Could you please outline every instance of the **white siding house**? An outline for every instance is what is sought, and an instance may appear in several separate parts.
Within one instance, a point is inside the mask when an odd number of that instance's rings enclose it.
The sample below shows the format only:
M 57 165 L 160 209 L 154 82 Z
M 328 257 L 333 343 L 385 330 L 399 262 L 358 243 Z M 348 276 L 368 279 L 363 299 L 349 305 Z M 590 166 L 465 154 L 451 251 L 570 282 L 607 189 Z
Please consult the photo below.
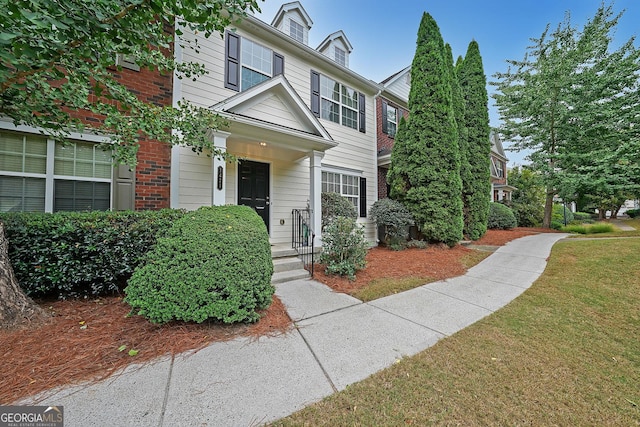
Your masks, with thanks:
M 273 244 L 291 243 L 292 234 L 292 210 L 310 208 L 314 232 L 320 236 L 320 192 L 334 190 L 349 198 L 357 209 L 367 237 L 371 242 L 375 241 L 375 228 L 366 215 L 376 198 L 376 131 L 374 99 L 379 90 L 378 85 L 337 63 L 333 57 L 308 46 L 308 35 L 312 22 L 298 1 L 282 5 L 271 25 L 251 16 L 238 23 L 221 38 L 216 35 L 207 38 L 185 31 L 186 39 L 197 40 L 200 49 L 176 49 L 177 60 L 203 63 L 208 73 L 194 81 L 174 81 L 174 100 L 185 99 L 197 105 L 211 108 L 226 119 L 227 123 L 221 130 L 209 131 L 215 145 L 240 158 L 239 163 L 225 163 L 183 147 L 174 147 L 172 154 L 172 207 L 194 209 L 204 205 L 245 204 L 253 207 L 264 218 Z M 352 51 L 342 31 L 327 46 L 340 45 Z

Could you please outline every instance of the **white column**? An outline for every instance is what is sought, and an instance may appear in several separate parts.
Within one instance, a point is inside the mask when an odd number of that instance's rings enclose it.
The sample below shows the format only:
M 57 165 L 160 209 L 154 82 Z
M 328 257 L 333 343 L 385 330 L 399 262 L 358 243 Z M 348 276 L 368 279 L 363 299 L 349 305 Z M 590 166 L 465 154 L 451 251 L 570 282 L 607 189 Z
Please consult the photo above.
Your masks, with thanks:
M 225 160 L 217 156 L 212 156 L 212 206 L 221 206 L 226 204 L 226 164 Z M 214 147 L 222 152 L 226 152 L 226 143 L 230 133 L 219 131 L 215 131 L 210 134 L 213 137 Z
M 316 236 L 314 246 L 321 246 L 322 242 L 321 231 L 321 202 L 322 180 L 322 175 L 321 162 L 324 156 L 324 152 L 313 151 L 309 153 L 310 167 L 310 200 L 309 198 L 311 213 L 311 224 Z

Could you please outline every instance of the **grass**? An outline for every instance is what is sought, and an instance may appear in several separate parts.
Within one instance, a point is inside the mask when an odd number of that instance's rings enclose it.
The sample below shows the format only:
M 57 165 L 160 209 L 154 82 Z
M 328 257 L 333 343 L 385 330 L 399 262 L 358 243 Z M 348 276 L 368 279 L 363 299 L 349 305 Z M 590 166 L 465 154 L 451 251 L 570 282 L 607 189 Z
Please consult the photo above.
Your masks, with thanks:
M 640 276 L 636 273 L 640 260 L 640 239 L 597 240 L 566 240 L 555 245 L 546 270 L 539 280 L 521 296 L 502 309 L 413 357 L 404 359 L 395 365 L 274 424 L 278 426 L 304 425 L 323 426 L 352 425 L 356 426 L 437 425 L 638 425 L 640 420 L 640 341 L 637 334 L 640 329 Z
M 615 227 L 611 224 L 605 223 L 596 223 L 598 224 L 584 225 L 579 225 L 573 224 L 562 227 L 561 231 L 570 233 L 585 234 L 595 234 L 608 233 L 616 231 Z
M 351 293 L 351 295 L 360 300 L 366 302 L 408 290 L 436 281 L 438 279 L 431 277 L 407 277 L 403 278 L 382 278 L 374 279 L 364 287 Z M 471 251 L 463 256 L 459 262 L 467 269 L 477 264 L 490 255 L 490 252 L 476 251 Z
M 405 278 L 381 278 L 373 280 L 366 286 L 353 292 L 351 295 L 362 301 L 367 302 L 386 296 L 409 290 L 437 280 L 429 277 L 407 277 Z
M 640 218 L 624 220 L 624 224 L 636 229 L 633 231 L 623 231 L 618 229 L 614 227 L 614 230 L 610 232 L 595 234 L 597 235 L 589 235 L 588 238 L 595 238 L 604 237 L 602 238 L 611 237 L 640 237 Z M 584 235 L 572 235 L 571 237 L 577 238 L 588 237 Z

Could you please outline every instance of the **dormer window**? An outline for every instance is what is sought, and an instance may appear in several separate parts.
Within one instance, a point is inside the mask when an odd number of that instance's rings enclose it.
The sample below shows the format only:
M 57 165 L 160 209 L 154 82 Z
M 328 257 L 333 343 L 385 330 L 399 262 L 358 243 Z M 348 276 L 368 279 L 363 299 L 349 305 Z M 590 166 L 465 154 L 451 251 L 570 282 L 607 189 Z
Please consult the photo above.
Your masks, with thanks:
M 346 66 L 346 52 L 338 47 L 335 47 L 334 56 L 335 54 L 334 60 L 339 64 L 343 66 Z
M 271 24 L 275 28 L 297 41 L 306 45 L 308 44 L 308 34 L 310 29 L 312 28 L 313 22 L 299 1 L 284 3 L 276 14 Z
M 304 30 L 301 24 L 300 24 L 292 19 L 290 19 L 290 24 L 289 28 L 290 32 L 289 35 L 293 38 L 299 42 L 304 43 Z

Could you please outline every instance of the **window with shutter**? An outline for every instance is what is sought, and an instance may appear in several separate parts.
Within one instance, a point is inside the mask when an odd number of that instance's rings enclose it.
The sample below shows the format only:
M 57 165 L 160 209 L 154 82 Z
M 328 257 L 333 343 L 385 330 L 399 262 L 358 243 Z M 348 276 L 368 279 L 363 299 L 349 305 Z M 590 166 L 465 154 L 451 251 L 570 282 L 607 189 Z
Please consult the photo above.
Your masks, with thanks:
M 363 94 L 326 76 L 312 70 L 311 73 L 311 110 L 315 116 L 337 123 L 353 129 L 358 129 L 362 132 L 365 132 L 365 102 Z

